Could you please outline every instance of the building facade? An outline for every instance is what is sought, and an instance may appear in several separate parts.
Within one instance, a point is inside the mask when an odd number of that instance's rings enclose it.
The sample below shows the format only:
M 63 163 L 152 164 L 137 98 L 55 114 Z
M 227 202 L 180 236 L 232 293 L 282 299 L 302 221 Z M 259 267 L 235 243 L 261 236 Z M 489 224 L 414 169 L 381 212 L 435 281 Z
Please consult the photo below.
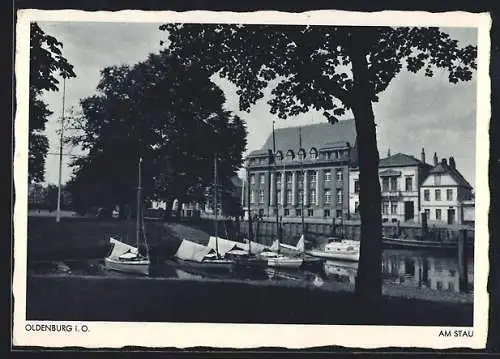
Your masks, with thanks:
M 421 204 L 419 188 L 430 171 L 431 166 L 425 162 L 425 150 L 422 149 L 420 160 L 410 155 L 399 153 L 382 158 L 379 162 L 379 178 L 382 198 L 381 209 L 383 222 L 414 222 L 416 223 L 420 221 L 420 208 Z M 359 217 L 359 168 L 354 167 L 350 169 L 349 178 L 349 187 L 351 190 L 349 194 L 349 210 L 352 214 L 351 218 L 355 218 Z
M 304 217 L 327 218 L 347 218 L 349 214 L 348 196 L 349 192 L 349 170 L 356 152 L 356 134 L 354 120 L 344 120 L 332 125 L 328 123 L 315 124 L 302 127 L 292 127 L 277 129 L 274 133 L 274 147 L 272 133 L 261 149 L 251 152 L 246 159 L 247 179 L 248 184 L 245 189 L 244 203 L 245 217 L 248 217 L 248 196 L 250 200 L 250 214 L 265 217 L 275 216 L 277 210 L 279 217 Z
M 237 175 L 230 178 L 230 183 L 221 183 L 222 188 L 219 192 L 217 207 L 218 211 L 217 212 L 218 215 L 235 215 L 238 210 L 241 210 L 241 202 L 243 187 L 243 181 Z M 214 199 L 211 190 L 207 188 L 205 196 L 205 202 L 203 208 L 203 213 L 213 215 L 215 214 L 214 208 L 215 206 Z M 221 191 L 226 191 L 226 195 L 222 196 Z
M 422 209 L 426 216 L 429 224 L 463 224 L 474 221 L 473 217 L 474 203 L 472 200 L 472 187 L 461 174 L 456 167 L 455 161 L 453 157 L 449 157 L 449 162 L 444 158 L 439 163 L 435 154 L 434 161 L 434 166 L 420 188 L 422 203 Z

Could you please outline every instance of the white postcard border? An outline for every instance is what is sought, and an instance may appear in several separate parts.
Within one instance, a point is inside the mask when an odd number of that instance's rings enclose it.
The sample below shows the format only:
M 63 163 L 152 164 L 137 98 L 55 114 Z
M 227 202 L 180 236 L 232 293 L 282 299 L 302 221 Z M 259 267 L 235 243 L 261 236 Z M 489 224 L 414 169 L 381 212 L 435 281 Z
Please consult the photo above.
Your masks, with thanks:
M 441 349 L 459 347 L 482 349 L 486 344 L 488 316 L 488 297 L 486 286 L 489 267 L 488 259 L 488 216 L 489 204 L 488 169 L 489 151 L 488 131 L 491 112 L 489 66 L 491 17 L 486 13 L 475 14 L 463 12 L 434 13 L 420 12 L 388 11 L 368 13 L 326 10 L 301 13 L 287 13 L 272 11 L 263 11 L 248 13 L 199 11 L 180 12 L 131 10 L 112 12 L 103 11 L 89 12 L 74 10 L 19 10 L 16 31 L 16 99 L 14 176 L 16 199 L 14 214 L 14 279 L 13 283 L 14 311 L 13 344 L 20 346 L 111 348 L 127 346 L 160 347 L 175 347 L 182 348 L 200 346 L 238 348 L 275 347 L 298 348 L 333 345 L 357 348 L 403 347 L 417 347 Z M 172 22 L 211 23 L 343 25 L 359 25 L 473 27 L 478 29 L 477 111 L 476 128 L 476 208 L 474 292 L 474 336 L 470 338 L 465 337 L 438 337 L 440 330 L 468 330 L 472 328 L 438 327 L 311 325 L 231 324 L 79 322 L 48 322 L 26 321 L 27 193 L 28 141 L 29 36 L 29 23 L 32 21 Z M 81 328 L 87 326 L 87 332 L 54 333 L 26 331 L 26 325 L 38 324 L 69 324 Z

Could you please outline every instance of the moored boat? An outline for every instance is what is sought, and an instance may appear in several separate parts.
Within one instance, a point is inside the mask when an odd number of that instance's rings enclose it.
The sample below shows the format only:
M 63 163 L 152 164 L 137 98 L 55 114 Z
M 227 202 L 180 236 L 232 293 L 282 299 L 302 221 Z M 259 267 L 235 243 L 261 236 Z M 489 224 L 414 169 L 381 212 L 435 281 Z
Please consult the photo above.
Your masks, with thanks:
M 303 263 L 303 259 L 296 257 L 290 257 L 271 251 L 265 251 L 260 254 L 261 258 L 266 259 L 268 267 L 276 268 L 297 269 L 301 267 Z
M 201 244 L 184 239 L 181 243 L 174 256 L 177 263 L 188 267 L 203 269 L 217 269 L 232 270 L 236 264 L 234 260 L 220 257 L 215 250 Z
M 458 240 L 453 241 L 449 240 L 444 241 L 428 240 L 424 240 L 403 238 L 399 238 L 383 237 L 383 243 L 384 247 L 392 248 L 411 249 L 435 249 L 452 250 L 456 250 L 458 246 Z M 468 247 L 473 247 L 473 241 L 468 239 L 467 244 Z
M 305 251 L 305 253 L 315 257 L 323 258 L 328 259 L 335 259 L 347 261 L 359 261 L 359 242 L 351 240 L 336 238 L 330 238 L 330 242 L 325 245 L 324 249 L 314 249 Z
M 110 237 L 110 242 L 112 248 L 108 256 L 104 260 L 104 264 L 106 269 L 122 272 L 146 275 L 149 275 L 151 261 L 150 261 L 147 240 L 144 230 L 144 223 L 141 192 L 141 176 L 142 158 L 140 158 L 138 168 L 137 208 L 136 213 L 136 245 L 135 247 L 122 242 L 114 238 Z M 140 241 L 142 237 L 146 248 L 146 252 L 144 255 L 140 253 Z
M 138 274 L 149 275 L 150 262 L 149 258 L 140 254 L 137 248 L 133 247 L 113 238 L 110 238 L 110 242 L 113 247 L 109 255 L 104 259 L 105 267 L 108 269 L 118 271 Z
M 310 269 L 317 268 L 322 266 L 326 258 L 316 257 L 312 256 L 305 251 L 305 239 L 303 234 L 300 238 L 295 246 L 283 243 L 279 243 L 281 251 L 285 254 L 302 259 L 302 265 L 301 267 L 305 269 L 310 268 Z
M 268 264 L 266 260 L 259 258 L 260 257 L 251 251 L 255 247 L 253 242 L 251 246 L 247 243 L 243 243 L 229 240 L 223 238 L 211 236 L 208 243 L 207 247 L 217 251 L 224 258 L 230 259 L 235 261 L 235 265 L 240 268 L 242 267 L 250 269 L 263 268 Z

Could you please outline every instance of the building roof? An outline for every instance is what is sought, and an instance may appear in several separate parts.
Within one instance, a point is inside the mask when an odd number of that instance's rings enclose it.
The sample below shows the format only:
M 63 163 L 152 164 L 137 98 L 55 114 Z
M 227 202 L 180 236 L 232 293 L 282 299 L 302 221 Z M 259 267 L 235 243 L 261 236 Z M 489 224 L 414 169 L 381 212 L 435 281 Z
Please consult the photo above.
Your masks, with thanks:
M 447 174 L 451 176 L 457 183 L 459 186 L 463 186 L 468 188 L 472 188 L 472 187 L 469 183 L 463 176 L 456 168 L 457 167 L 453 168 L 446 163 L 441 162 L 434 166 L 429 173 L 429 176 L 433 174 Z
M 313 147 L 319 149 L 346 147 L 348 142 L 351 147 L 355 146 L 356 136 L 356 132 L 354 119 L 349 120 L 343 120 L 334 124 L 326 123 L 311 124 L 311 125 L 282 128 L 275 129 L 276 150 L 280 150 L 284 152 L 290 149 L 299 150 L 299 128 L 301 133 L 302 141 L 302 146 L 307 152 Z M 249 156 L 267 154 L 267 150 L 273 148 L 273 136 L 272 132 L 260 150 L 252 151 Z
M 379 168 L 394 167 L 418 166 L 426 166 L 431 167 L 427 164 L 410 155 L 405 154 L 401 153 L 396 153 L 396 154 L 380 159 L 379 164 Z

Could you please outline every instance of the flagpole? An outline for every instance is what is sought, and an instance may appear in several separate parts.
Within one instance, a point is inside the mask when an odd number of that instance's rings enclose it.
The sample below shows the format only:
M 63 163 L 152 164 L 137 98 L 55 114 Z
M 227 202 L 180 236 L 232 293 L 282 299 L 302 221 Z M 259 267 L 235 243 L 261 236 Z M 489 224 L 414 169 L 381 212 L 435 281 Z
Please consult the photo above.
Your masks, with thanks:
M 278 253 L 279 251 L 279 244 L 281 239 L 280 237 L 279 214 L 278 200 L 277 191 L 277 174 L 276 165 L 277 167 L 276 160 L 276 152 L 275 129 L 275 121 L 273 120 L 273 129 L 272 133 L 273 147 L 273 154 L 274 158 L 273 165 L 273 172 L 274 174 L 273 178 L 274 184 L 273 182 L 274 192 L 273 194 L 274 200 L 275 219 L 276 225 L 276 236 L 278 243 Z M 280 181 L 284 181 L 283 177 Z
M 304 212 L 304 205 L 305 191 L 307 190 L 304 185 L 305 183 L 305 173 L 303 165 L 303 161 L 304 153 L 301 154 L 303 155 L 299 157 L 300 161 L 300 165 L 302 176 L 303 189 L 302 193 L 301 206 L 301 215 L 302 235 L 306 236 L 305 235 L 305 231 Z M 299 126 L 299 151 L 304 151 L 302 147 L 302 140 L 301 129 Z M 317 181 L 320 179 L 316 179 Z
M 61 215 L 61 193 L 62 171 L 63 146 L 64 121 L 65 113 L 65 77 L 63 77 L 63 90 L 62 107 L 61 126 L 60 135 L 59 158 L 59 163 L 58 186 L 57 207 L 56 218 L 56 222 L 59 224 Z

